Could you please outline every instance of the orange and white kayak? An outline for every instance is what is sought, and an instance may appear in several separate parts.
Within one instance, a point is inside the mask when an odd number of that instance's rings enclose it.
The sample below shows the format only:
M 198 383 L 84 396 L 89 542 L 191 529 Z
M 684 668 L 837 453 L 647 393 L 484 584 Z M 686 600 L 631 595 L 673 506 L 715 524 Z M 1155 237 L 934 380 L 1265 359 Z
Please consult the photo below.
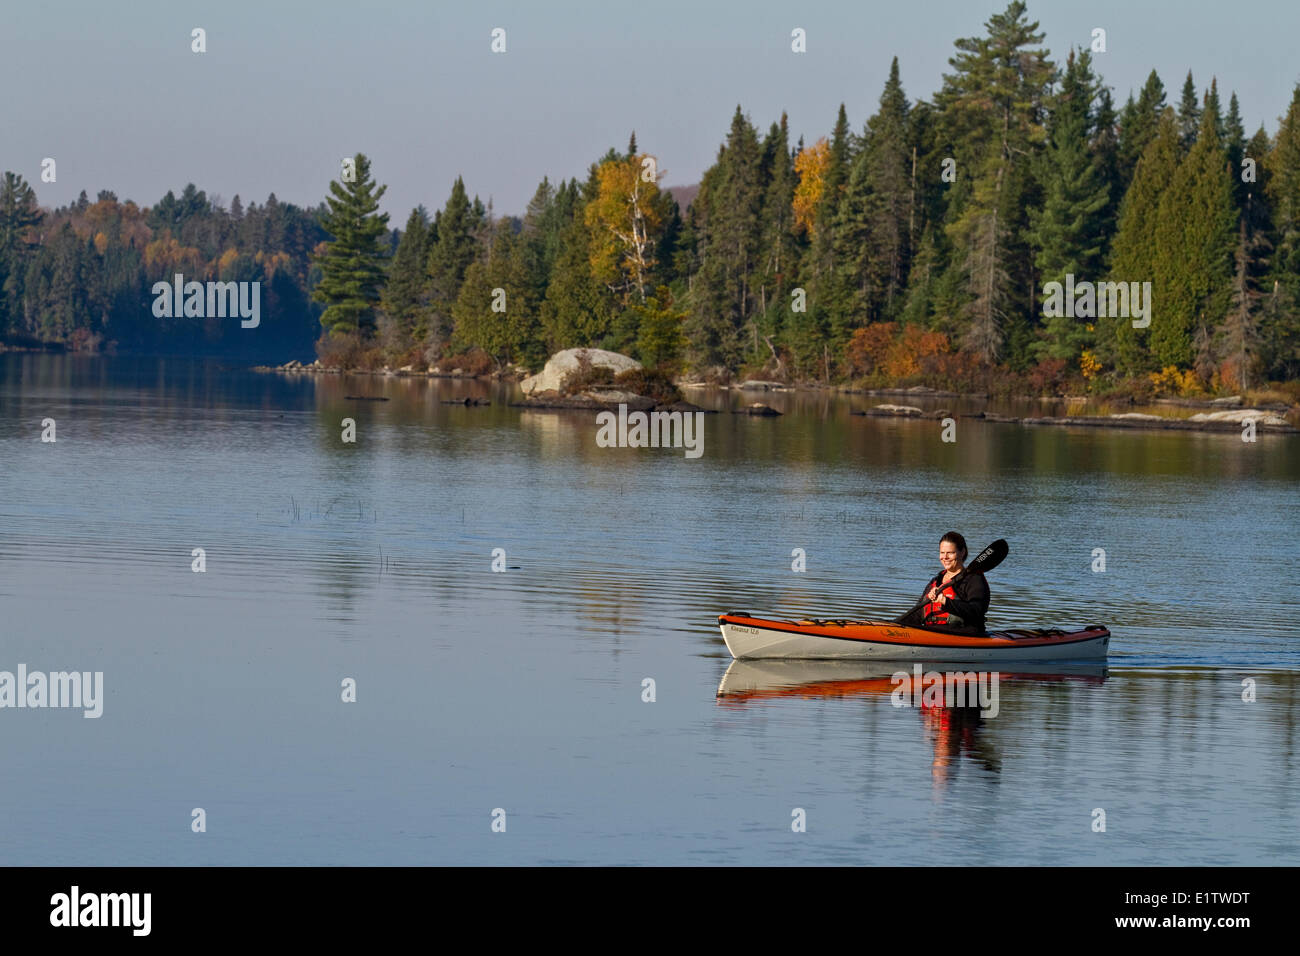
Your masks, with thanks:
M 1071 631 L 1059 629 L 1008 629 L 977 637 L 877 621 L 827 620 L 775 620 L 759 618 L 744 612 L 732 612 L 718 617 L 722 636 L 734 659 L 843 659 L 922 660 L 964 662 L 1099 660 L 1107 658 L 1110 632 L 1104 625 L 1090 625 Z

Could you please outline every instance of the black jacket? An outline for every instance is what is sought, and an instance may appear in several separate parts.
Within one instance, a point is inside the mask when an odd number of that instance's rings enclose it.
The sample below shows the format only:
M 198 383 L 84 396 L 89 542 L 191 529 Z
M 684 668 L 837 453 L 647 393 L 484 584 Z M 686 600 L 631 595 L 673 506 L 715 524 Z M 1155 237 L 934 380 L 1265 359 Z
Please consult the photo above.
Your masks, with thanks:
M 943 606 L 944 611 L 950 611 L 962 619 L 962 626 L 953 628 L 943 627 L 942 629 L 965 633 L 984 634 L 986 629 L 985 620 L 990 602 L 990 592 L 984 574 L 962 572 L 949 585 L 957 596 L 947 600 Z M 918 627 L 923 621 L 922 606 L 899 619 L 898 623 Z M 945 572 L 941 570 L 924 588 L 923 597 L 934 587 L 945 587 L 942 583 Z

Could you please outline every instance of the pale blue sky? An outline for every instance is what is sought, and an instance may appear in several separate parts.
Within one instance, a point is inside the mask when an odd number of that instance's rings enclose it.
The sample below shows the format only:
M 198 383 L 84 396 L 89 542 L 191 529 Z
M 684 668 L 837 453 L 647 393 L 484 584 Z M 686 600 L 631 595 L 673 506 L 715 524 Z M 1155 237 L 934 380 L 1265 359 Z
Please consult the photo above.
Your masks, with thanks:
M 787 110 L 794 138 L 826 135 L 843 100 L 856 130 L 874 110 L 892 55 L 898 55 L 908 98 L 929 98 L 939 86 L 955 37 L 981 34 L 986 17 L 1005 8 L 1004 0 L 915 0 L 911 2 L 683 2 L 356 2 L 48 0 L 7 4 L 0 32 L 0 80 L 5 94 L 0 126 L 0 166 L 26 175 L 44 205 L 62 204 L 105 187 L 145 204 L 191 180 L 212 194 L 261 201 L 273 190 L 281 200 L 307 205 L 320 201 L 343 156 L 361 150 L 372 157 L 376 177 L 390 186 L 383 204 L 398 226 L 415 203 L 441 207 L 457 173 L 500 213 L 520 213 L 544 173 L 555 179 L 578 176 L 609 146 L 623 147 L 633 127 L 641 148 L 657 155 L 669 185 L 694 183 L 713 160 L 738 102 L 762 131 Z M 1108 30 L 1108 52 L 1095 59 L 1119 103 L 1156 67 L 1174 101 L 1189 67 L 1200 91 L 1217 75 L 1225 109 L 1229 92 L 1237 90 L 1249 134 L 1263 122 L 1273 132 L 1300 76 L 1300 4 L 1293 0 L 1254 3 L 1030 0 L 1029 9 L 1055 58 L 1089 41 L 1093 26 Z M 57 183 L 40 183 L 40 162 L 46 156 L 57 159 Z M 190 30 L 207 30 L 208 53 L 190 53 Z M 506 28 L 508 53 L 490 53 L 490 32 Z M 790 30 L 807 30 L 807 54 L 790 52 Z

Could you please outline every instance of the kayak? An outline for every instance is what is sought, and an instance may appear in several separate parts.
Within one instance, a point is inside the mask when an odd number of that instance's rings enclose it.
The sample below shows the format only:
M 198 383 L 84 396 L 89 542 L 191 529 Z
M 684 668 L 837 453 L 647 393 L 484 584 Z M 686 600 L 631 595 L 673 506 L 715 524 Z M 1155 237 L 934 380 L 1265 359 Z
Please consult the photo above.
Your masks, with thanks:
M 965 636 L 928 628 L 901 626 L 891 622 L 838 620 L 773 620 L 756 617 L 746 612 L 732 612 L 718 616 L 724 643 L 735 659 L 842 659 L 925 660 L 959 662 L 1098 660 L 1107 658 L 1110 633 L 1104 625 L 1088 625 L 1078 630 L 1046 629 L 1012 629 L 990 632 L 985 636 Z
M 913 677 L 912 666 L 901 670 L 898 661 L 883 660 L 733 660 L 722 677 L 716 696 L 721 703 L 730 704 L 762 699 L 891 696 L 900 685 L 897 674 Z M 1011 671 L 1000 672 L 1001 683 L 1033 682 L 1103 684 L 1110 673 L 1105 661 L 1087 662 L 1017 662 Z

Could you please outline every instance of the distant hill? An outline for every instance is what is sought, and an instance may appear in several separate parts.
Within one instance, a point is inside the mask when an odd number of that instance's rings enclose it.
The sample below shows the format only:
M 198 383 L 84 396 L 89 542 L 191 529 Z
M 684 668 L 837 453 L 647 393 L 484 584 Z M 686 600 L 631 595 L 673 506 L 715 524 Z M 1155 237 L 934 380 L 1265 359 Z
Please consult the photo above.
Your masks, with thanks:
M 672 186 L 666 187 L 667 191 L 672 194 L 680 209 L 684 213 L 687 208 L 699 192 L 699 184 Z

